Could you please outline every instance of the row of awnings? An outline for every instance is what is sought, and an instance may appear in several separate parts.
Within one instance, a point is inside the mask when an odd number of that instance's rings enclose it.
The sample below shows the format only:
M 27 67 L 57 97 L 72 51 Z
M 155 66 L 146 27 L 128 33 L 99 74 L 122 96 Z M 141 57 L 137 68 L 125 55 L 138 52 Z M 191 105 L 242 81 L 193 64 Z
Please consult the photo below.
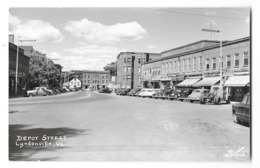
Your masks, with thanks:
M 220 77 L 206 77 L 202 79 L 203 78 L 200 77 L 196 78 L 190 78 L 186 79 L 177 85 L 177 86 L 182 87 L 202 87 L 211 86 L 218 83 L 220 81 Z M 244 75 L 242 76 L 233 76 L 228 79 L 224 84 L 224 86 L 231 87 L 243 87 L 247 85 L 249 85 L 250 80 L 249 75 Z

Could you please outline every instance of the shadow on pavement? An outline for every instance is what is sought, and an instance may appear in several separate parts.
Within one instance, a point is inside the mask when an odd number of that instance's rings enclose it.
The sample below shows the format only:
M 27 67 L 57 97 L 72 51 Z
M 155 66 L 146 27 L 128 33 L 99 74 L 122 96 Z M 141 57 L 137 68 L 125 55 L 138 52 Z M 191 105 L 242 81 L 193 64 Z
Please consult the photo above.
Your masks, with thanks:
M 39 152 L 48 151 L 52 152 L 53 151 L 61 149 L 68 148 L 65 144 L 66 142 L 66 138 L 84 134 L 85 130 L 68 128 L 67 127 L 53 128 L 33 128 L 29 129 L 30 125 L 9 125 L 9 160 L 12 161 L 40 161 L 38 160 L 45 161 L 49 161 L 57 159 L 58 157 L 33 158 L 33 156 Z
M 24 111 L 14 110 L 10 110 L 9 112 L 10 114 L 17 113 L 25 113 L 29 111 Z

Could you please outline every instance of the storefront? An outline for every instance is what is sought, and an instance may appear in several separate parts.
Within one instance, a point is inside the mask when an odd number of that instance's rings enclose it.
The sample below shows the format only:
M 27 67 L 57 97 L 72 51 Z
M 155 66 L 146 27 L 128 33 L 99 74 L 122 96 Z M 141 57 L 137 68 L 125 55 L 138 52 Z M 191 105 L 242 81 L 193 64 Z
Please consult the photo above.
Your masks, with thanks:
M 199 82 L 202 78 L 200 77 L 189 77 L 191 78 L 186 78 L 185 80 L 178 84 L 177 83 L 177 87 L 194 87 L 192 86 Z
M 195 87 L 200 87 L 206 89 L 210 89 L 211 86 L 216 84 L 220 82 L 220 77 L 218 76 L 214 77 L 206 77 L 202 79 L 202 80 L 192 86 Z
M 224 86 L 228 87 L 228 91 L 231 96 L 231 101 L 241 101 L 244 95 L 250 91 L 250 79 L 249 75 L 242 75 L 240 76 L 233 76 L 229 77 L 229 79 L 225 82 Z

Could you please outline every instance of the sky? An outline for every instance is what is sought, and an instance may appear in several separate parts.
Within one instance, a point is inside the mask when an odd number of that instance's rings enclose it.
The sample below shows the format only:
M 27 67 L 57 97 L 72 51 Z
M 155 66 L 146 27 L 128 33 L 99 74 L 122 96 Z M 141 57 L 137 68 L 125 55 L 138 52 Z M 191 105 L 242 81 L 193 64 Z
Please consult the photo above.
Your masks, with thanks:
M 124 51 L 135 52 L 143 52 L 160 53 L 164 51 L 201 40 L 220 40 L 220 34 L 200 31 L 203 28 L 222 29 L 222 40 L 233 40 L 249 36 L 250 34 L 250 9 L 245 7 L 234 8 L 152 8 L 119 8 L 9 8 L 9 34 L 13 34 L 21 39 L 34 39 L 37 41 L 28 43 L 24 42 L 19 45 L 31 45 L 40 52 L 47 54 L 47 57 L 52 59 L 63 66 L 63 70 L 102 70 L 105 65 L 116 60 L 119 53 Z

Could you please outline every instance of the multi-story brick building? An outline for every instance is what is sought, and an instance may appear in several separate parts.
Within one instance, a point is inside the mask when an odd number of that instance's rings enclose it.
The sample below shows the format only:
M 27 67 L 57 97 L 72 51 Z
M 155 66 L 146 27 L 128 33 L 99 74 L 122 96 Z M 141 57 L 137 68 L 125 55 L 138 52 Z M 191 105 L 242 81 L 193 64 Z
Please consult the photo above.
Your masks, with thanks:
M 220 44 L 216 41 L 208 41 L 204 40 L 166 51 L 161 53 L 162 57 L 160 59 L 149 61 L 143 65 L 143 76 L 144 84 L 148 81 L 151 86 L 151 83 L 155 82 L 159 83 L 161 88 L 168 87 L 176 88 L 176 86 L 183 87 L 208 87 L 221 81 L 230 87 L 229 92 L 234 95 L 236 91 L 244 93 L 249 91 L 249 87 L 245 85 L 249 84 L 250 64 L 250 38 L 247 37 L 231 41 L 224 41 L 222 47 L 222 60 L 220 57 Z M 222 64 L 222 75 L 224 78 L 220 80 L 220 70 Z M 142 86 L 147 88 L 147 85 Z M 208 78 L 214 76 L 214 78 Z
M 30 58 L 24 54 L 24 50 L 20 48 L 19 47 L 18 62 L 18 67 L 17 86 L 17 95 L 23 95 L 28 88 L 29 82 L 29 60 Z M 15 96 L 15 86 L 16 66 L 17 48 L 17 47 L 15 44 L 9 43 L 9 96 L 11 97 Z
M 110 83 L 110 72 L 108 71 L 91 71 L 85 70 L 83 71 L 82 72 L 82 82 L 84 87 L 87 88 L 91 88 L 95 90 L 102 88 L 106 86 Z
M 117 85 L 121 88 L 131 88 L 131 89 L 135 88 L 139 88 L 142 86 L 142 82 L 141 78 L 142 74 L 142 64 L 144 64 L 146 62 L 153 60 L 157 58 L 160 58 L 160 54 L 156 53 L 152 53 L 134 52 L 121 52 L 117 57 Z

